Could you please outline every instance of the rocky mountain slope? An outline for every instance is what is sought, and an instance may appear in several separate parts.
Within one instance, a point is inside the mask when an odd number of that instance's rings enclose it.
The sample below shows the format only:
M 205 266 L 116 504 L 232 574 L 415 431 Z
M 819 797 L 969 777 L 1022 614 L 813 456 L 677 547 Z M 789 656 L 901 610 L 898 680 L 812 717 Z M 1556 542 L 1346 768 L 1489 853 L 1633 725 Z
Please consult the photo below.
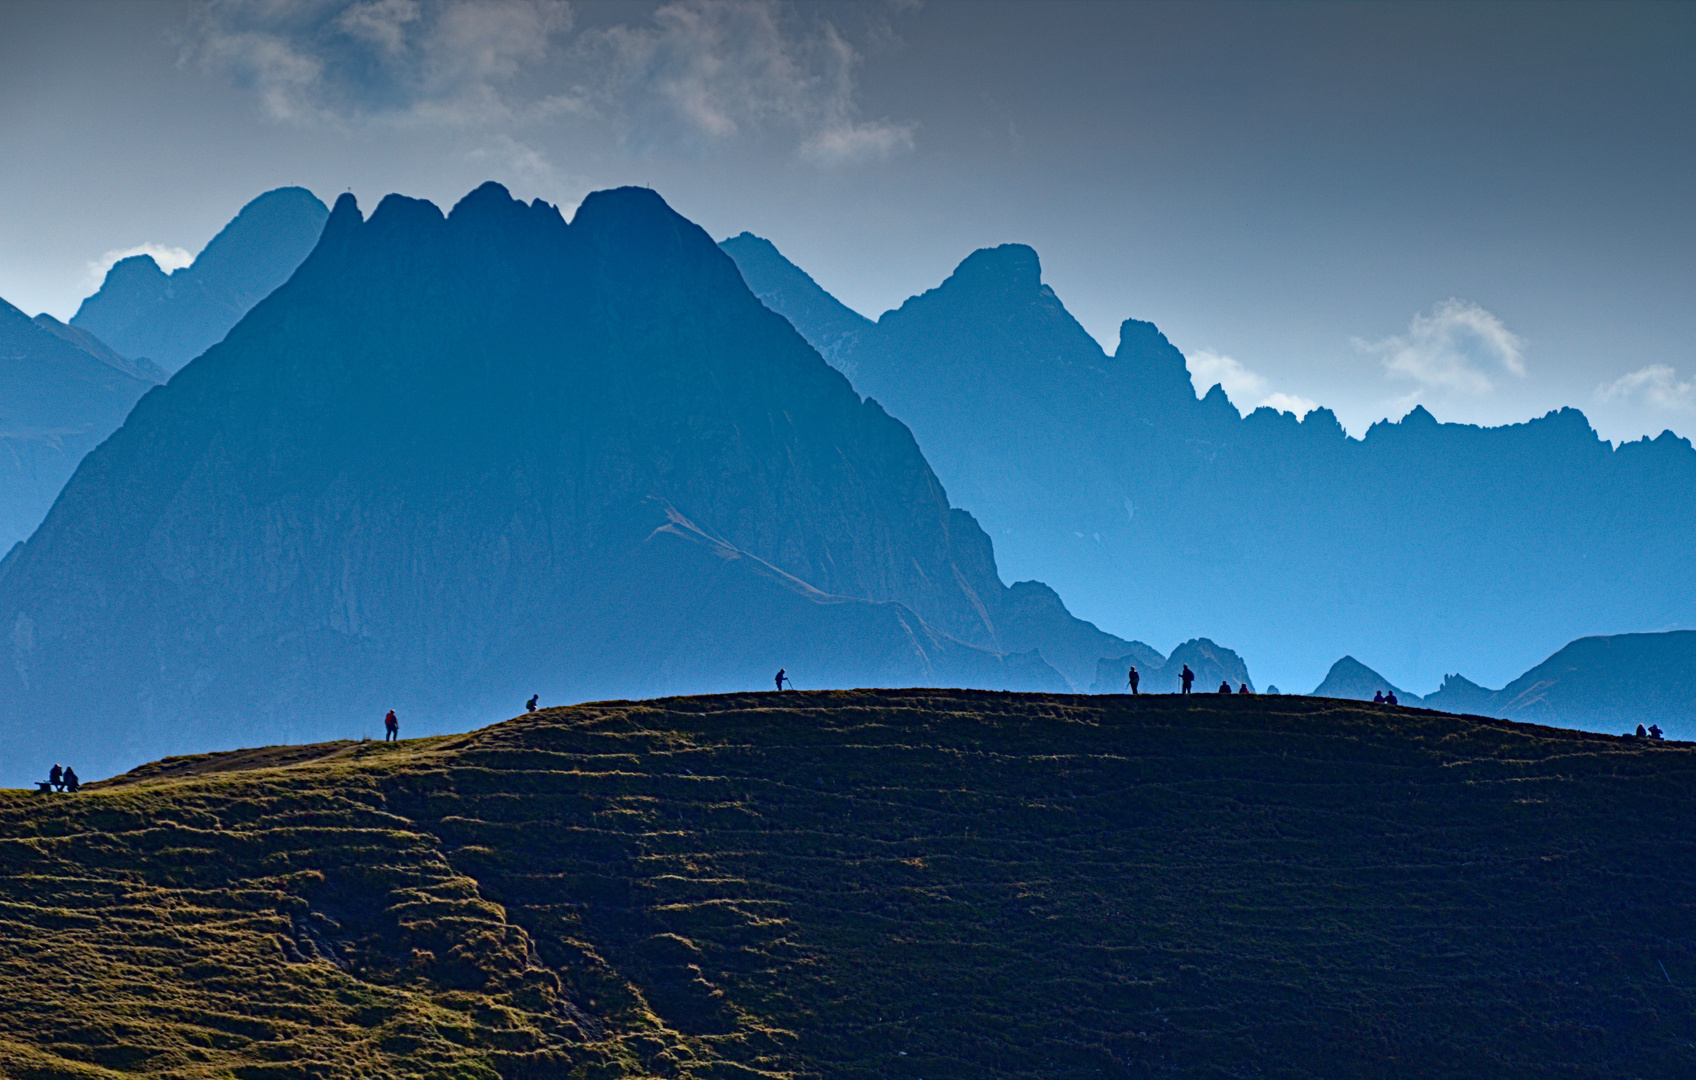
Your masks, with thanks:
M 306 188 L 288 187 L 266 192 L 248 203 L 205 247 L 191 265 L 166 274 L 148 254 L 121 260 L 110 269 L 99 291 L 85 300 L 70 322 L 73 327 L 88 330 L 126 356 L 147 358 L 172 372 L 217 342 L 260 300 L 286 281 L 315 246 L 329 210 Z
M 1317 683 L 1324 656 L 1365 655 L 1396 684 L 1428 687 L 1456 669 L 1498 685 L 1573 639 L 1606 628 L 1696 625 L 1696 449 L 1671 433 L 1613 447 L 1574 409 L 1498 429 L 1439 423 L 1422 408 L 1353 439 L 1325 408 L 1297 417 L 1263 408 L 1242 417 L 1217 386 L 1198 400 L 1182 355 L 1151 323 L 1127 320 L 1114 354 L 1105 354 L 1043 282 L 1036 252 L 1018 244 L 977 251 L 938 287 L 861 326 L 836 312 L 818 287 L 757 238 L 739 237 L 725 245 L 763 296 L 852 375 L 854 385 L 908 424 L 951 497 L 985 524 L 1005 573 L 1045 580 L 1101 627 L 1146 639 L 1180 640 L 1201 633 L 1226 641 L 1287 681 Z
M 551 205 L 520 203 L 486 184 L 444 216 L 434 205 L 391 195 L 364 221 L 350 195 L 339 200 L 316 249 L 290 280 L 142 405 L 71 481 L 41 529 L 0 571 L 0 624 L 10 633 L 11 663 L 0 671 L 0 705 L 11 718 L 0 756 L 15 768 L 73 750 L 101 771 L 185 747 L 307 740 L 344 733 L 393 706 L 417 729 L 444 730 L 539 691 L 549 701 L 765 686 L 782 666 L 799 687 L 932 684 L 1057 689 L 1088 683 L 1101 656 L 1122 654 L 1128 644 L 1071 617 L 1051 589 L 1001 584 L 989 538 L 947 498 L 905 427 L 859 395 L 781 318 L 762 305 L 708 237 L 645 189 L 592 194 L 569 225 Z
M 1696 867 L 1692 748 L 1302 697 L 1099 698 L 950 691 L 877 691 L 677 699 L 550 710 L 457 738 L 278 748 L 166 761 L 73 797 L 0 792 L 0 1073 L 10 1076 L 475 1077 L 1129 1077 L 1154 1075 L 1320 1077 L 1679 1077 L 1696 1038 L 1696 930 L 1686 895 Z
M 126 359 L 86 332 L 67 327 L 44 315 L 34 320 L 0 299 L 0 554 L 32 534 L 86 453 L 112 433 L 144 393 L 160 380 L 158 369 Z

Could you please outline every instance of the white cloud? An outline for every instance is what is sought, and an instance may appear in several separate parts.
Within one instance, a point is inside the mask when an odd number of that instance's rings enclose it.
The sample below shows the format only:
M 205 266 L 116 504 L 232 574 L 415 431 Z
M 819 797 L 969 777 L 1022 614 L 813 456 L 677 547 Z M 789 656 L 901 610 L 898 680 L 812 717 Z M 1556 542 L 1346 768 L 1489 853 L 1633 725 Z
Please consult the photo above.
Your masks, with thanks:
M 1679 381 L 1675 369 L 1667 364 L 1651 364 L 1619 378 L 1612 382 L 1598 386 L 1595 393 L 1598 399 L 1604 401 L 1639 399 L 1656 408 L 1672 411 L 1696 412 L 1696 380 Z
M 856 74 L 862 55 L 835 25 L 804 9 L 772 0 L 674 0 L 624 21 L 573 34 L 574 12 L 563 0 L 213 0 L 196 20 L 182 58 L 251 90 L 275 121 L 345 127 L 370 123 L 478 128 L 483 134 L 564 119 L 601 122 L 638 147 L 669 141 L 704 148 L 740 140 L 781 139 L 803 160 L 821 167 L 881 159 L 913 149 L 915 124 L 861 116 L 856 100 Z M 892 31 L 873 18 L 863 36 L 886 48 Z
M 1221 385 L 1228 398 L 1243 413 L 1263 406 L 1295 413 L 1299 418 L 1318 404 L 1306 398 L 1281 392 L 1268 393 L 1269 381 L 1231 357 L 1207 349 L 1186 355 L 1186 364 L 1198 396 L 1204 394 L 1215 384 Z M 1243 409 L 1243 402 L 1254 402 L 1247 410 Z
M 166 274 L 193 263 L 195 256 L 183 248 L 149 243 L 145 243 L 129 248 L 110 250 L 85 264 L 86 276 L 84 284 L 84 292 L 91 292 L 99 288 L 111 267 L 123 259 L 140 255 L 149 256 Z
M 616 115 L 641 139 L 667 130 L 689 142 L 709 144 L 778 131 L 796 140 L 800 158 L 826 166 L 882 158 L 913 148 L 914 124 L 860 119 L 855 101 L 855 73 L 861 56 L 831 22 L 806 26 L 793 8 L 767 0 L 676 0 L 657 9 L 647 24 L 618 26 L 586 35 L 579 45 L 608 113 Z
M 1391 336 L 1375 343 L 1356 338 L 1353 344 L 1362 351 L 1380 356 L 1388 376 L 1415 381 L 1423 388 L 1474 396 L 1486 395 L 1496 387 L 1492 377 L 1501 372 L 1524 379 L 1523 341 L 1507 329 L 1498 317 L 1475 303 L 1450 298 L 1434 306 L 1429 313 L 1415 313 L 1405 335 Z
M 573 27 L 573 10 L 565 0 L 362 0 L 213 0 L 196 17 L 183 58 L 252 90 L 272 119 L 299 124 L 426 123 L 465 126 L 517 120 L 544 97 L 523 79 L 554 57 L 556 42 Z

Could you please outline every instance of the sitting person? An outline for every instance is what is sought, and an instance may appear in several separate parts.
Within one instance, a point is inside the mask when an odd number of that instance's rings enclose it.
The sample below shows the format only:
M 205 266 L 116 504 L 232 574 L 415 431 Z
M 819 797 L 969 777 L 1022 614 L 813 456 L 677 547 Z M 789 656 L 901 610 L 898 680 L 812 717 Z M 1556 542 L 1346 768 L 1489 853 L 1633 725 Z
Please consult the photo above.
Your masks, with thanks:
M 1385 695 L 1384 700 L 1385 704 L 1393 706 L 1398 705 L 1398 700 L 1392 690 Z
M 1635 737 L 1642 738 L 1646 737 L 1647 733 L 1643 725 L 1641 723 L 1636 726 Z
M 67 792 L 74 793 L 79 790 L 80 784 L 79 779 L 72 768 L 66 767 L 63 774 L 63 790 Z
M 1246 683 L 1241 683 L 1237 692 L 1240 695 L 1252 694 L 1252 692 L 1247 688 Z
M 1229 685 L 1228 681 L 1222 681 L 1218 693 L 1227 695 L 1233 693 Z
M 1386 701 L 1382 691 L 1377 691 L 1373 699 L 1374 703 L 1382 704 Z
M 63 777 L 64 771 L 60 765 L 55 762 L 50 771 L 48 781 L 51 787 L 57 790 L 63 790 Z
M 1651 739 L 1659 740 L 1663 738 L 1662 728 L 1661 730 L 1657 724 L 1651 724 L 1648 728 L 1648 734 Z

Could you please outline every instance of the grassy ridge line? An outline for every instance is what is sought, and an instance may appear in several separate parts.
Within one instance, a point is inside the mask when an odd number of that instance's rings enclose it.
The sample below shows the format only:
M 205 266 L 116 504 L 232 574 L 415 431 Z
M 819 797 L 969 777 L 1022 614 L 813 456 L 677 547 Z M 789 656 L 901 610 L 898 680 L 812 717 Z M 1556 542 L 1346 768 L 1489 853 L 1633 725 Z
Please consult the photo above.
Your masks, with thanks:
M 1348 1075 L 1680 1075 L 1694 1033 L 1691 996 L 1656 969 L 1696 973 L 1691 901 L 1693 748 L 1335 701 L 1289 698 L 1099 698 L 942 691 L 857 691 L 603 703 L 530 715 L 462 737 L 242 751 L 155 763 L 74 798 L 0 795 L 0 1070 L 6 1075 L 310 1076 L 745 1075 L 801 1076 Z

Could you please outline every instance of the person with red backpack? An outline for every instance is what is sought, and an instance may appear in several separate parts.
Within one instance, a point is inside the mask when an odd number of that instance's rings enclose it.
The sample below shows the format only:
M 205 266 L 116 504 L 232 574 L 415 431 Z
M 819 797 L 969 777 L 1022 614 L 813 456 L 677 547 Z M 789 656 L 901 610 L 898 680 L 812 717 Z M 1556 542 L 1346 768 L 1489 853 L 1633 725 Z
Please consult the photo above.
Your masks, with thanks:
M 391 708 L 388 712 L 385 718 L 385 742 L 392 741 L 398 741 L 399 722 L 395 712 Z

